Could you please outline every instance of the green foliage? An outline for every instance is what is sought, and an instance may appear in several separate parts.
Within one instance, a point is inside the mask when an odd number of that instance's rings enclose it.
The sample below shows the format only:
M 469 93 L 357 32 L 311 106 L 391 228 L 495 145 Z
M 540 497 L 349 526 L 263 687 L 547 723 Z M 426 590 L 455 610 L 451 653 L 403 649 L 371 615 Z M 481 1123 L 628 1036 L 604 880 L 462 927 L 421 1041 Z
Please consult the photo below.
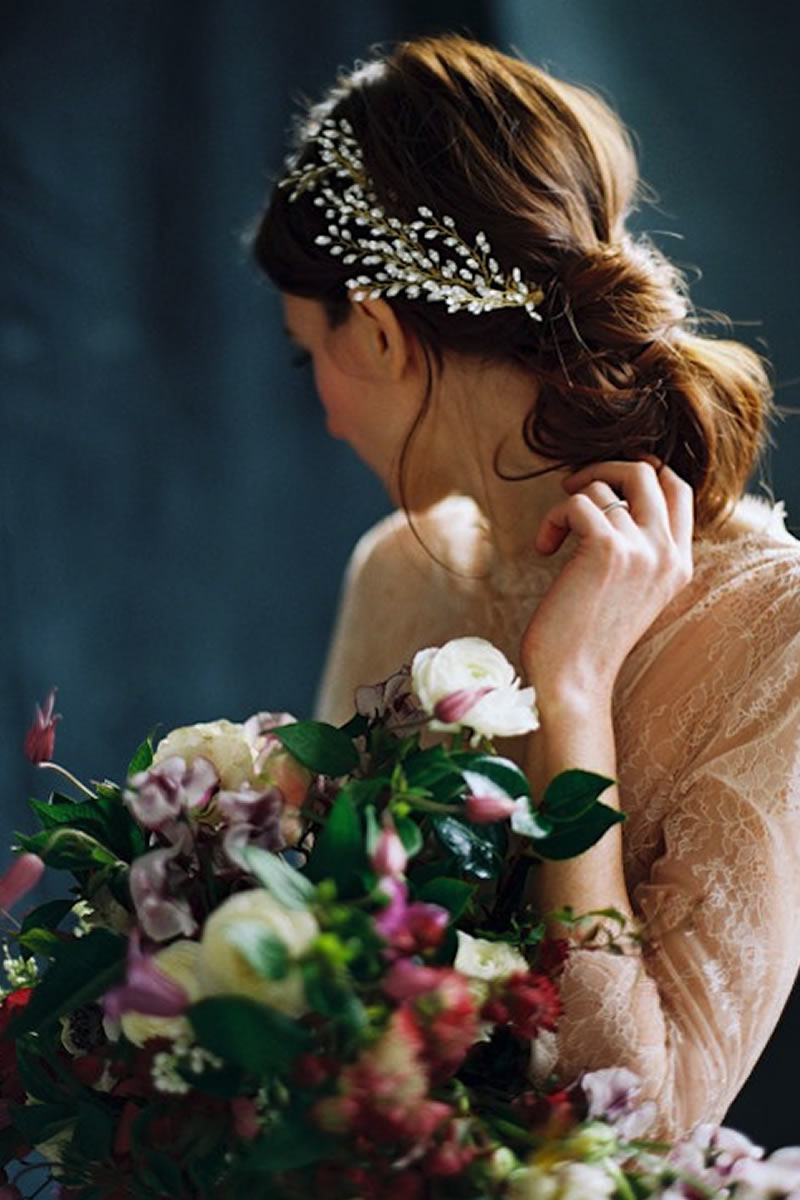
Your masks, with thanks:
M 480 826 L 467 823 L 453 816 L 433 817 L 432 825 L 441 844 L 449 851 L 464 873 L 482 879 L 495 879 L 500 872 L 502 864 L 501 836 L 494 826 L 486 825 Z
M 229 923 L 225 932 L 226 938 L 259 975 L 268 980 L 280 980 L 286 977 L 290 968 L 290 961 L 288 949 L 280 939 L 258 927 L 253 921 L 244 921 Z
M 351 895 L 361 890 L 361 872 L 368 866 L 364 850 L 364 835 L 361 817 L 355 799 L 357 793 L 349 783 L 340 792 L 317 840 L 306 867 L 307 876 L 316 882 L 328 879 L 334 880 L 339 895 Z
M 538 813 L 539 820 L 550 830 L 546 836 L 536 841 L 535 852 L 541 857 L 554 860 L 563 860 L 582 854 L 599 840 L 608 829 L 625 819 L 622 813 L 601 803 L 596 798 L 615 782 L 601 775 L 580 770 L 568 770 L 555 777 L 548 786 Z
M 530 784 L 524 772 L 511 760 L 498 756 L 465 754 L 461 752 L 453 757 L 462 769 L 483 776 L 497 786 L 512 800 L 531 796 Z
M 468 908 L 478 887 L 460 879 L 441 876 L 429 880 L 416 889 L 415 899 L 428 903 L 436 904 L 449 911 L 451 923 L 457 921 Z
M 57 949 L 52 963 L 32 995 L 26 1007 L 13 1021 L 9 1032 L 16 1038 L 27 1032 L 46 1028 L 62 1016 L 96 999 L 122 979 L 126 955 L 126 941 L 105 929 L 95 929 L 85 936 L 62 943 Z
M 306 767 L 316 773 L 337 777 L 345 775 L 356 769 L 359 763 L 358 754 L 350 737 L 341 730 L 324 722 L 312 721 L 303 721 L 276 728 L 271 731 L 291 754 Z
M 335 1143 L 298 1117 L 295 1121 L 284 1120 L 269 1128 L 253 1145 L 242 1161 L 241 1170 L 246 1173 L 278 1172 L 308 1166 L 325 1158 L 335 1152 Z
M 255 846 L 247 846 L 241 852 L 241 858 L 245 866 L 279 903 L 290 909 L 308 909 L 315 890 L 308 879 L 276 855 Z
M 274 1010 L 247 998 L 232 996 L 218 996 L 204 999 L 191 1006 L 186 1013 L 199 1042 L 226 1062 L 249 1072 L 270 1075 L 288 1072 L 297 1056 L 305 1050 L 309 1043 L 309 1034 L 293 1020 Z
M 127 776 L 128 778 L 140 772 L 148 770 L 152 764 L 154 755 L 153 752 L 153 746 L 154 732 L 151 732 L 144 741 L 141 742 L 135 751 L 127 768 Z

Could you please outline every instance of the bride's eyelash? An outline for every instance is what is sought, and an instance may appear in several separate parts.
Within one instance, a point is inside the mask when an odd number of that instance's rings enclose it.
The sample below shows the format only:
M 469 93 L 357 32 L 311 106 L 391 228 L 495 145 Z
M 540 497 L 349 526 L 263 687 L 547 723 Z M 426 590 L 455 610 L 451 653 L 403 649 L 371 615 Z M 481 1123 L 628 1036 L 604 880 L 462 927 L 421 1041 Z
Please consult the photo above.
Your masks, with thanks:
M 303 349 L 299 349 L 293 353 L 290 360 L 291 366 L 295 368 L 301 368 L 310 364 L 311 362 L 311 356 L 309 352 Z

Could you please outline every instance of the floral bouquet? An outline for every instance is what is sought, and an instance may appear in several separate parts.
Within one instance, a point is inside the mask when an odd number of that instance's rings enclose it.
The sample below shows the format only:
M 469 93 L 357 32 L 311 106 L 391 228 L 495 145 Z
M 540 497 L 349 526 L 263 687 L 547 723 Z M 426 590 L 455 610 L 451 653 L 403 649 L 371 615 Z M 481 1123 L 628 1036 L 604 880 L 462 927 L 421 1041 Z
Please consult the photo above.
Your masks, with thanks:
M 52 761 L 56 719 L 53 694 L 25 740 L 28 757 L 61 773 L 70 790 L 32 804 L 42 830 L 19 838 L 20 856 L 0 883 L 0 909 L 7 910 L 36 883 L 46 865 L 72 874 L 71 896 L 41 904 L 9 932 L 4 964 L 9 986 L 0 1007 L 0 1166 L 17 1163 L 15 1182 L 0 1185 L 0 1196 L 17 1196 L 33 1149 L 66 1200 L 237 1198 L 249 1189 L 263 1196 L 338 1200 L 603 1196 L 632 1200 L 673 1189 L 695 1196 L 757 1187 L 756 1168 L 799 1181 L 795 1159 L 763 1163 L 741 1135 L 707 1130 L 669 1155 L 635 1139 L 651 1120 L 646 1106 L 636 1106 L 637 1081 L 626 1071 L 595 1072 L 564 1087 L 550 1079 L 534 1087 L 530 1077 L 531 1048 L 551 1037 L 559 1018 L 558 976 L 568 950 L 525 905 L 526 876 L 538 860 L 580 854 L 621 817 L 598 799 L 610 780 L 573 770 L 554 779 L 535 809 L 525 774 L 493 750 L 492 739 L 535 729 L 534 697 L 495 648 L 478 638 L 464 638 L 418 653 L 412 665 L 380 686 L 358 689 L 356 715 L 343 728 L 262 712 L 240 725 L 224 720 L 174 730 L 154 747 L 150 737 L 136 751 L 123 787 L 106 781 L 86 787 Z M 446 735 L 433 745 L 426 731 Z

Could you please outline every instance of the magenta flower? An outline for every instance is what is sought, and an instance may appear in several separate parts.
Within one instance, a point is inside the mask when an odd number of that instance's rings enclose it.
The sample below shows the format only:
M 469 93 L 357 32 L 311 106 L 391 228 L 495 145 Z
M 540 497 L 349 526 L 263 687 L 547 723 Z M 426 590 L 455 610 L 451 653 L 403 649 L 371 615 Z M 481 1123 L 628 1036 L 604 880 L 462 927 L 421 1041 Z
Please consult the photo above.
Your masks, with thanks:
M 24 751 L 27 758 L 35 764 L 51 761 L 54 753 L 55 735 L 55 726 L 62 716 L 54 713 L 55 696 L 57 688 L 53 687 L 49 693 L 43 708 L 36 704 L 34 721 L 26 733 L 24 740 Z
M 150 830 L 159 830 L 182 812 L 207 806 L 220 781 L 214 763 L 204 757 L 198 756 L 188 769 L 182 756 L 169 756 L 157 766 L 133 776 L 123 795 L 124 801 L 139 824 Z
M 382 877 L 395 877 L 404 875 L 408 860 L 408 856 L 402 841 L 396 831 L 391 818 L 387 815 L 384 819 L 384 825 L 375 847 L 370 857 L 371 864 L 376 873 Z
M 117 1021 L 123 1014 L 131 1011 L 146 1015 L 169 1017 L 180 1015 L 187 1009 L 189 999 L 184 989 L 154 963 L 153 956 L 142 952 L 139 932 L 135 929 L 129 938 L 126 978 L 123 984 L 109 990 L 102 1000 L 105 1016 Z
M 434 711 L 435 718 L 445 724 L 461 724 L 468 711 L 482 699 L 497 688 L 489 686 L 483 686 L 478 688 L 460 689 L 446 695 L 435 704 Z
M 277 787 L 270 787 L 260 792 L 247 783 L 237 791 L 220 791 L 217 796 L 217 804 L 220 811 L 229 823 L 223 839 L 223 848 L 230 861 L 240 866 L 240 852 L 245 846 L 254 845 L 273 852 L 283 849 L 287 845 L 281 829 L 281 817 L 284 806 L 284 796 Z
M 401 955 L 411 955 L 436 946 L 440 943 L 449 920 L 448 911 L 438 905 L 420 902 L 407 904 L 408 891 L 407 886 L 397 878 L 387 876 L 380 882 L 379 891 L 390 900 L 386 907 L 372 919 L 378 933 L 390 945 L 389 954 L 394 957 Z
M 20 899 L 38 883 L 44 871 L 45 864 L 41 858 L 31 853 L 22 853 L 10 866 L 0 880 L 0 910 L 7 911 Z
M 435 990 L 443 977 L 440 969 L 420 965 L 406 958 L 395 961 L 384 979 L 383 989 L 387 995 L 398 1001 L 406 1001 Z

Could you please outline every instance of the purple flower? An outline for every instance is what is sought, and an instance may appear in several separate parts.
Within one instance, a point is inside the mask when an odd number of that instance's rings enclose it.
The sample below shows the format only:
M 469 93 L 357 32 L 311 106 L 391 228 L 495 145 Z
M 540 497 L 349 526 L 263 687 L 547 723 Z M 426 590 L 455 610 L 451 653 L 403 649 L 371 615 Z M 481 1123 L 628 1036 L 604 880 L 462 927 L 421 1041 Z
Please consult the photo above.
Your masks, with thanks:
M 56 689 L 54 686 L 49 693 L 43 708 L 36 704 L 34 721 L 26 733 L 24 741 L 24 752 L 30 761 L 36 764 L 52 760 L 55 740 L 55 726 L 62 716 L 54 713 Z
M 235 865 L 241 864 L 237 852 L 247 845 L 256 845 L 273 852 L 283 849 L 285 842 L 280 823 L 285 800 L 279 788 L 272 786 L 260 792 L 247 783 L 237 791 L 220 791 L 217 796 L 217 803 L 220 811 L 229 823 L 223 842 L 224 851 Z
M 131 895 L 139 922 L 147 935 L 155 941 L 165 941 L 180 935 L 189 936 L 197 929 L 197 923 L 192 914 L 188 901 L 179 895 L 187 880 L 187 875 L 174 860 L 181 854 L 187 852 L 191 844 L 191 833 L 185 826 L 174 829 L 175 840 L 172 846 L 153 850 L 135 860 L 131 867 L 129 881 Z
M 389 901 L 386 907 L 372 919 L 378 933 L 389 944 L 391 957 L 414 954 L 438 945 L 443 936 L 449 920 L 449 912 L 440 906 L 421 902 L 407 904 L 408 890 L 406 884 L 395 877 L 387 876 L 381 882 L 378 889 Z
M 179 1015 L 186 1010 L 188 1003 L 187 993 L 178 983 L 155 965 L 153 956 L 142 953 L 139 931 L 135 929 L 129 938 L 126 978 L 124 983 L 108 991 L 102 1000 L 105 1016 L 117 1021 L 125 1013 L 131 1011 L 151 1016 L 170 1017 Z
M 219 777 L 213 763 L 205 757 L 198 756 L 188 769 L 182 756 L 170 756 L 148 771 L 138 773 L 130 779 L 123 798 L 138 823 L 148 830 L 159 830 L 183 811 L 206 806 L 219 783 Z
M 411 688 L 410 668 L 405 667 L 390 676 L 387 680 L 377 684 L 358 687 L 355 694 L 356 713 L 371 720 L 383 720 L 387 728 L 396 730 L 411 729 L 422 725 L 426 718 Z
M 655 1116 L 655 1104 L 650 1101 L 639 1101 L 641 1082 L 638 1076 L 626 1068 L 616 1067 L 585 1073 L 578 1082 L 587 1104 L 587 1118 L 605 1121 L 614 1126 L 620 1138 L 627 1139 L 639 1136 L 650 1127 Z

